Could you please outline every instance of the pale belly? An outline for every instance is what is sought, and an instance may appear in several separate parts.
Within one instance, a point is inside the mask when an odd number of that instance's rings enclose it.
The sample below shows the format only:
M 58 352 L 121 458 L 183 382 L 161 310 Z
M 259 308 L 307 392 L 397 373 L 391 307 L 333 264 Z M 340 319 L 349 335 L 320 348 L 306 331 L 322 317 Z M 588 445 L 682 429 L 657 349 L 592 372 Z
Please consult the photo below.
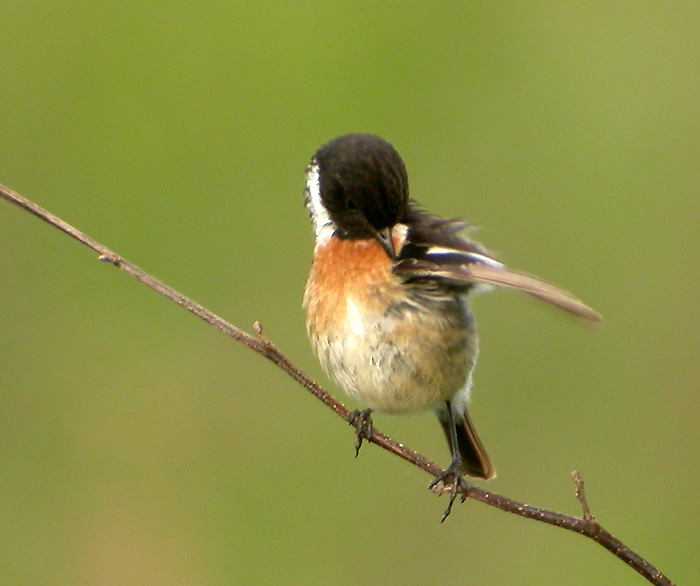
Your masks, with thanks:
M 456 299 L 440 314 L 414 307 L 395 308 L 380 315 L 358 312 L 351 298 L 347 300 L 347 318 L 322 336 L 310 330 L 312 345 L 323 367 L 345 392 L 374 410 L 390 413 L 405 413 L 438 407 L 458 393 L 468 391 L 469 382 L 478 351 L 478 342 L 471 318 L 462 300 Z

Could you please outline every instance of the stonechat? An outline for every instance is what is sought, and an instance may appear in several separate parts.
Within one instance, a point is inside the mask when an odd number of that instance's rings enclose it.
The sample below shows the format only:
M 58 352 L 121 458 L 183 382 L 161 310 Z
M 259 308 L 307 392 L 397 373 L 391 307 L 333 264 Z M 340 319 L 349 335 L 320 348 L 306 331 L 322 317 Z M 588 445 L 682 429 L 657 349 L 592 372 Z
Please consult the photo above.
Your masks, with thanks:
M 306 205 L 316 234 L 313 261 L 304 296 L 307 330 L 314 352 L 331 378 L 349 395 L 368 407 L 362 414 L 366 424 L 372 411 L 395 414 L 434 410 L 450 446 L 452 461 L 446 472 L 432 483 L 452 484 L 451 500 L 443 520 L 449 513 L 465 474 L 489 480 L 497 474 L 468 414 L 472 374 L 478 354 L 478 337 L 469 301 L 472 293 L 498 287 L 520 290 L 587 321 L 600 321 L 598 314 L 569 293 L 533 277 L 507 268 L 482 246 L 469 239 L 469 226 L 462 221 L 431 216 L 409 197 L 407 174 L 403 161 L 392 145 L 374 134 L 348 134 L 321 146 L 311 160 L 306 173 Z M 358 428 L 358 449 L 363 430 Z

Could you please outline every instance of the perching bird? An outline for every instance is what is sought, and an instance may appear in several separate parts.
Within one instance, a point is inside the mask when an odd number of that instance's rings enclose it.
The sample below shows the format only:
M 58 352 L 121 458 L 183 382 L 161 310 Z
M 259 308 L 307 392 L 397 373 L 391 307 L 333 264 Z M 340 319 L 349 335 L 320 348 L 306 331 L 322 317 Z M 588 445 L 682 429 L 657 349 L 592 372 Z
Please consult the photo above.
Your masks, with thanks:
M 363 412 L 366 425 L 371 411 L 399 414 L 431 409 L 436 413 L 450 445 L 452 462 L 443 475 L 434 481 L 453 485 L 450 503 L 443 519 L 448 515 L 465 474 L 491 480 L 496 473 L 467 412 L 473 369 L 478 355 L 478 338 L 468 298 L 471 293 L 496 286 L 520 290 L 588 321 L 600 321 L 599 315 L 570 294 L 530 276 L 507 268 L 485 249 L 467 238 L 468 226 L 461 221 L 441 219 L 424 212 L 409 196 L 407 174 L 402 160 L 396 150 L 382 138 L 368 134 L 351 134 L 339 137 L 320 148 L 312 158 L 306 174 L 306 206 L 310 214 L 316 237 L 313 261 L 304 296 L 307 332 L 322 366 L 343 390 L 369 408 Z M 358 443 L 369 428 L 358 426 Z

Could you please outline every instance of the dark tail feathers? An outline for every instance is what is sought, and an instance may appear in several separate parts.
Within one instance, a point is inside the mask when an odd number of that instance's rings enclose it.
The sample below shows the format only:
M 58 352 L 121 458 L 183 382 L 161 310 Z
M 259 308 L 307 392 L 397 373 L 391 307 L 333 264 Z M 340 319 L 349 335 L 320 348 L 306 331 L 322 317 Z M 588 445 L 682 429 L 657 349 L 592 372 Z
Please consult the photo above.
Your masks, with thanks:
M 453 415 L 457 431 L 457 448 L 461 457 L 466 473 L 471 476 L 489 480 L 495 478 L 496 471 L 488 456 L 482 443 L 469 416 L 466 407 L 463 413 Z M 449 419 L 446 414 L 438 412 L 438 416 L 449 445 L 451 443 L 450 438 Z

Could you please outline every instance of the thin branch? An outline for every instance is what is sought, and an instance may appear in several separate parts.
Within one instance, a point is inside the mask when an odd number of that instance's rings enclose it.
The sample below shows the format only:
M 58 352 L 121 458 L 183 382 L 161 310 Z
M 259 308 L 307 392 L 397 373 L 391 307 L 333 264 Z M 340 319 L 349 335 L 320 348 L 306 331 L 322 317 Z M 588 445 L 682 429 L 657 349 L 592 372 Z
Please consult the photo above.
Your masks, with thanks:
M 262 327 L 257 321 L 254 326 L 255 336 L 249 334 L 232 325 L 189 298 L 166 285 L 67 223 L 11 190 L 0 184 L 0 196 L 23 209 L 33 214 L 97 252 L 101 261 L 108 262 L 189 311 L 232 338 L 271 361 L 348 423 L 353 424 L 354 414 L 298 368 L 263 335 Z M 603 528 L 591 514 L 583 489 L 583 481 L 576 471 L 572 474 L 576 487 L 576 495 L 583 508 L 583 518 L 570 516 L 554 511 L 531 506 L 490 492 L 466 483 L 462 491 L 462 500 L 470 498 L 519 516 L 563 528 L 588 537 L 636 570 L 652 584 L 659 586 L 673 586 L 672 582 L 652 565 Z M 400 457 L 435 477 L 445 472 L 440 466 L 379 431 L 373 427 L 369 441 Z M 442 487 L 441 492 L 450 492 L 452 487 Z

